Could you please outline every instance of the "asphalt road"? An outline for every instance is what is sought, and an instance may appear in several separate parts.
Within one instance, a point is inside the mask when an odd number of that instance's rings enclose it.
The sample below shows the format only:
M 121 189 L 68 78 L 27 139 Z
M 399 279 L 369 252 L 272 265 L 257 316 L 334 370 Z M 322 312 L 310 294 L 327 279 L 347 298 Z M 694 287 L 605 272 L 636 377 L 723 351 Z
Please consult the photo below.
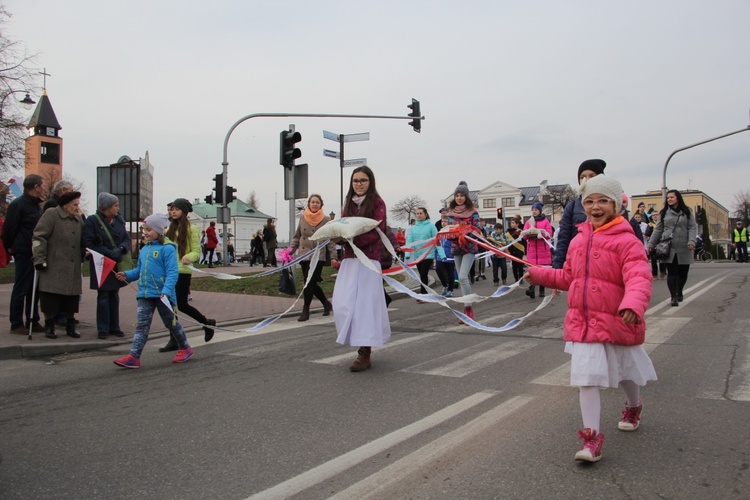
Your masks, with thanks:
M 125 348 L 31 360 L 0 361 L 0 499 L 37 498 L 348 498 L 750 498 L 750 320 L 748 316 L 748 265 L 703 263 L 692 266 L 685 300 L 678 308 L 669 307 L 665 281 L 655 281 L 654 297 L 648 315 L 647 347 L 660 378 L 641 392 L 645 405 L 641 429 L 632 434 L 617 431 L 624 394 L 613 389 L 602 391 L 602 430 L 606 437 L 602 461 L 583 466 L 572 459 L 579 447 L 575 431 L 581 426 L 577 390 L 567 385 L 567 355 L 562 352 L 561 328 L 565 307 L 564 295 L 508 334 L 491 334 L 459 326 L 449 310 L 403 297 L 391 305 L 392 343 L 373 352 L 373 369 L 362 373 L 348 372 L 355 349 L 337 346 L 332 319 L 316 314 L 305 324 L 288 317 L 254 334 L 221 332 L 210 344 L 195 343 L 195 357 L 183 365 L 172 365 L 171 354 L 158 354 L 159 341 L 148 344 L 139 370 L 123 370 L 111 363 Z M 509 296 L 477 304 L 477 320 L 498 327 L 538 305 L 518 290 Z M 477 293 L 491 294 L 491 280 L 477 285 Z

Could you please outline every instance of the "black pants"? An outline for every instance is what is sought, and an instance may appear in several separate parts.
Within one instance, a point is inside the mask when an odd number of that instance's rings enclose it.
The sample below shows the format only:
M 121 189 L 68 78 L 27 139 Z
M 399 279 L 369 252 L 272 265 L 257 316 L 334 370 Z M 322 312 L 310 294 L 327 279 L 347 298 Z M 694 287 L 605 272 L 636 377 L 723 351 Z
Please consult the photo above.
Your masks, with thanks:
M 501 278 L 504 283 L 507 278 L 507 263 L 505 258 L 501 258 L 493 256 L 492 255 L 493 280 L 494 284 L 498 282 L 498 268 L 501 272 Z
M 683 289 L 687 281 L 690 265 L 688 264 L 678 264 L 677 256 L 675 255 L 674 259 L 667 267 L 667 283 L 671 296 L 674 297 L 683 294 Z
M 655 252 L 651 252 L 650 255 L 651 268 L 653 277 L 657 276 L 660 271 L 664 275 L 667 270 L 667 264 L 658 262 Z
M 40 318 L 38 309 L 39 295 L 37 294 L 32 308 L 31 301 L 34 277 L 34 269 L 31 254 L 19 254 L 14 256 L 15 266 L 14 283 L 11 295 L 10 304 L 10 317 L 11 327 L 27 326 L 32 322 L 39 322 Z M 24 323 L 24 312 L 26 320 Z
M 310 307 L 313 297 L 317 298 L 323 305 L 330 304 L 319 284 L 322 280 L 322 269 L 324 265 L 323 261 L 318 261 L 309 285 L 305 288 L 303 293 L 304 303 L 304 307 L 308 309 Z M 301 261 L 300 265 L 303 275 L 303 281 L 306 282 L 307 280 L 310 268 L 310 261 Z
M 190 292 L 191 274 L 184 273 L 180 273 L 175 287 L 176 296 L 178 309 L 193 319 L 203 324 L 206 324 L 207 318 L 198 310 L 189 304 L 188 300 L 188 296 Z
M 266 261 L 265 263 L 264 261 L 264 266 L 267 265 L 271 265 L 274 267 L 278 266 L 277 265 L 276 252 L 276 247 L 272 248 L 268 248 L 268 255 Z
M 742 262 L 747 263 L 748 261 L 748 257 L 747 242 L 739 242 L 735 243 L 738 261 L 742 263 Z
M 443 287 L 448 289 L 449 291 L 453 291 L 455 282 L 454 279 L 454 266 L 455 266 L 453 261 L 440 261 L 438 260 L 436 264 L 436 270 L 439 279 Z
M 207 253 L 206 260 L 208 265 L 213 265 L 214 256 L 215 250 L 215 248 L 209 248 L 207 249 Z
M 420 276 L 420 280 L 423 285 L 428 285 L 428 275 L 433 263 L 433 259 L 425 259 L 417 264 L 417 268 Z M 426 294 L 427 292 L 424 286 L 420 286 L 420 294 Z

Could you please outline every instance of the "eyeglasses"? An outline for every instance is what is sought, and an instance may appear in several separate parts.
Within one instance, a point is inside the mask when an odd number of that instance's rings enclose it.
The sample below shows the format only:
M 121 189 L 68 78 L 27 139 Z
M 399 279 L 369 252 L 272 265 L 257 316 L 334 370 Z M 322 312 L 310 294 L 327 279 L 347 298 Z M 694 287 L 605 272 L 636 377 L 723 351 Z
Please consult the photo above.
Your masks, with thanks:
M 601 198 L 596 200 L 591 199 L 587 199 L 582 202 L 582 205 L 587 208 L 592 208 L 595 204 L 600 207 L 608 206 L 608 203 L 614 203 L 614 201 L 608 198 Z
M 364 184 L 369 183 L 369 179 L 352 179 L 352 183 L 355 184 Z

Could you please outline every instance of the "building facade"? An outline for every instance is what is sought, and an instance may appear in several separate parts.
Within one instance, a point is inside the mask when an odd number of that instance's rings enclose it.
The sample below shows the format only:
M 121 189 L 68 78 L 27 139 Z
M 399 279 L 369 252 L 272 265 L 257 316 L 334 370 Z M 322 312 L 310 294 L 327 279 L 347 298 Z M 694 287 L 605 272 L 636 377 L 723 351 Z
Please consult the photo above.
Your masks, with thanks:
M 236 257 L 250 252 L 252 238 L 256 232 L 264 226 L 270 216 L 255 209 L 240 200 L 236 199 L 228 205 L 231 212 L 231 221 L 228 225 L 229 238 L 234 244 Z M 196 198 L 193 204 L 193 212 L 188 215 L 189 220 L 203 231 L 209 226 L 211 221 L 217 221 L 216 213 L 218 205 L 202 203 Z M 217 235 L 222 232 L 223 225 L 217 222 Z

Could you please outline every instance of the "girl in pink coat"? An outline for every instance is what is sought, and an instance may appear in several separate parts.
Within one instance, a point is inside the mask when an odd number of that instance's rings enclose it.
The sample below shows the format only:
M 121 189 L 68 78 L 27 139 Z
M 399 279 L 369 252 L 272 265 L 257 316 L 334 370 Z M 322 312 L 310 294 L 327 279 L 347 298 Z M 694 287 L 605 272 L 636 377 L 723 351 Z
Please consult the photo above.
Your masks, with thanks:
M 547 241 L 551 239 L 554 230 L 546 216 L 542 214 L 543 203 L 537 202 L 532 205 L 532 218 L 528 219 L 525 224 L 522 233 L 523 237 L 526 241 L 526 259 L 529 263 L 547 266 L 552 264 L 552 257 L 551 248 Z M 534 285 L 531 285 L 525 293 L 532 299 L 536 298 Z M 540 298 L 545 296 L 545 291 L 544 286 L 540 286 L 539 294 Z
M 584 443 L 575 460 L 594 462 L 601 458 L 604 434 L 600 432 L 600 387 L 622 387 L 626 397 L 625 408 L 617 428 L 622 431 L 638 430 L 643 405 L 640 399 L 640 387 L 657 378 L 652 363 L 642 345 L 645 335 L 645 313 L 651 297 L 651 273 L 641 242 L 635 237 L 631 225 L 618 212 L 623 191 L 619 181 L 601 175 L 588 180 L 582 187 L 582 198 L 587 220 L 578 226 L 578 234 L 571 240 L 566 261 L 562 269 L 532 268 L 523 276 L 532 283 L 568 291 L 568 308 L 564 324 L 565 352 L 571 354 L 571 385 L 580 386 L 579 397 L 584 429 L 577 432 Z

